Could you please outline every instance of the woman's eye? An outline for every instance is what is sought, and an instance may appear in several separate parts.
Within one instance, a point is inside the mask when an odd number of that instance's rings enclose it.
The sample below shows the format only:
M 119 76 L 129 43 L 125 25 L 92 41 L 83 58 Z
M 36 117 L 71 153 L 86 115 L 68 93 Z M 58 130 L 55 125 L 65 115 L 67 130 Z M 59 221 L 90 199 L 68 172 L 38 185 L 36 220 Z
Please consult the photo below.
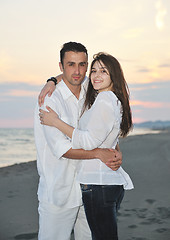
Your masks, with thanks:
M 107 73 L 105 74 L 109 75 L 108 71 L 106 70 L 102 70 L 102 73 Z

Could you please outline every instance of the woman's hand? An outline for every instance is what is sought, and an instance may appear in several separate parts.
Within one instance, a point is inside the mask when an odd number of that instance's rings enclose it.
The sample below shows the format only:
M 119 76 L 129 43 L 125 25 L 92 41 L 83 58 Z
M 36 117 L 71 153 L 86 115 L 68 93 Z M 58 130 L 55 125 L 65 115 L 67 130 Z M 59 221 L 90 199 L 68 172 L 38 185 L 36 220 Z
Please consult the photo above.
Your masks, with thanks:
M 42 125 L 46 125 L 50 126 L 55 127 L 63 133 L 69 137 L 72 138 L 72 136 L 74 129 L 73 127 L 64 122 L 60 119 L 59 120 L 58 114 L 54 111 L 48 106 L 46 106 L 46 108 L 48 111 L 48 112 L 41 109 L 39 110 L 40 122 Z
M 47 82 L 41 91 L 38 98 L 38 102 L 40 107 L 44 104 L 44 100 L 46 95 L 48 94 L 49 98 L 53 92 L 54 91 L 56 87 L 54 83 L 55 82 L 50 81 L 48 82 Z
M 56 126 L 55 124 L 58 119 L 59 119 L 58 114 L 54 111 L 48 106 L 46 106 L 46 108 L 48 111 L 48 112 L 41 109 L 39 110 L 40 122 L 41 124 L 55 127 Z
M 43 88 L 40 93 L 38 97 L 38 102 L 40 107 L 44 104 L 44 100 L 46 95 L 48 95 L 50 97 L 54 91 L 56 87 L 53 81 L 48 81 Z M 61 74 L 55 77 L 57 81 L 57 84 L 62 80 L 63 76 L 63 74 Z
M 117 151 L 118 150 L 113 149 L 101 148 L 97 148 L 96 150 L 97 156 L 96 154 L 96 158 L 98 158 L 105 164 L 114 171 L 117 171 L 118 170 L 122 163 L 122 153 Z

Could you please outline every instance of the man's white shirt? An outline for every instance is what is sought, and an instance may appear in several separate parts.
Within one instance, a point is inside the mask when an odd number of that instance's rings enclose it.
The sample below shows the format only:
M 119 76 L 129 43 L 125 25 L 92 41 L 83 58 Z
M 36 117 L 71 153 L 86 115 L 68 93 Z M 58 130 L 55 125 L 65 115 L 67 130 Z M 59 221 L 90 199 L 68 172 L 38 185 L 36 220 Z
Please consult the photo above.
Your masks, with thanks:
M 78 206 L 82 204 L 81 195 L 80 184 L 76 180 L 76 168 L 80 161 L 76 160 L 69 159 L 62 157 L 72 146 L 70 139 L 56 128 L 43 125 L 40 124 L 39 113 L 39 108 L 38 103 L 35 110 L 34 128 L 35 142 L 37 150 L 37 164 L 38 172 L 40 177 L 38 191 L 38 197 L 39 201 L 49 202 L 59 207 L 64 206 L 70 208 Z M 80 117 L 86 91 L 87 83 L 87 78 L 82 85 L 79 100 L 77 99 L 64 82 L 63 80 L 57 85 L 55 90 L 51 97 L 46 97 L 42 109 L 46 109 L 46 105 L 50 107 L 58 114 L 61 119 L 73 127 L 77 127 L 78 123 Z

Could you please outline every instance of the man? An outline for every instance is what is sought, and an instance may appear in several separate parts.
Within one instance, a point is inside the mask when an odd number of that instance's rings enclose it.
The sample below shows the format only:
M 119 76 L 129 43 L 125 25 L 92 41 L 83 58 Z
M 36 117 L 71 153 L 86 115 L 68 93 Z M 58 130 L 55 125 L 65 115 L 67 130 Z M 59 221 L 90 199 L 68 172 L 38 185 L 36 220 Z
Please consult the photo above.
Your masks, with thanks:
M 72 159 L 89 159 L 89 161 L 93 161 L 93 159 L 97 158 L 106 163 L 109 160 L 114 160 L 117 153 L 108 149 L 95 149 L 90 151 L 86 151 L 82 149 L 72 149 L 70 140 L 56 128 L 40 125 L 38 104 L 35 113 L 35 140 L 37 151 L 37 165 L 40 178 L 38 190 L 39 208 L 39 240 L 69 240 L 73 227 L 76 240 L 91 240 L 91 234 L 86 219 L 82 204 L 80 184 L 76 180 L 76 168 L 80 161 Z M 82 44 L 73 42 L 68 43 L 64 44 L 60 52 L 60 61 L 59 65 L 62 72 L 62 80 L 58 83 L 54 92 L 51 97 L 46 97 L 44 105 L 42 107 L 44 110 L 46 105 L 50 106 L 53 110 L 57 112 L 62 120 L 76 128 L 81 114 L 81 110 L 84 102 L 84 98 L 86 91 L 87 80 L 85 79 L 88 63 L 88 56 L 86 48 Z M 109 164 L 113 170 L 117 170 L 122 160 Z

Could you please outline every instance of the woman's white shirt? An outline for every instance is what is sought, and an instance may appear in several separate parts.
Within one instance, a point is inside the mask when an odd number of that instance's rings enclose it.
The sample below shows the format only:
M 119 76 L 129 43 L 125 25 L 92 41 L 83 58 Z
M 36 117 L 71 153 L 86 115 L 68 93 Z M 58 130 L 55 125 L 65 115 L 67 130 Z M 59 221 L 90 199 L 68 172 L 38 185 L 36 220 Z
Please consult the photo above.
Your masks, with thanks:
M 115 94 L 111 91 L 106 91 L 99 93 L 94 103 L 90 109 L 84 112 L 79 122 L 79 127 L 73 131 L 72 140 L 72 149 L 78 149 L 82 148 L 86 150 L 90 150 L 96 148 L 115 148 L 117 144 L 120 130 L 120 125 L 122 117 L 121 110 L 121 104 Z M 128 174 L 120 167 L 117 171 L 113 171 L 97 158 L 92 160 L 85 160 L 81 161 L 78 171 L 78 181 L 83 184 L 114 185 L 124 185 L 125 189 L 133 189 L 133 184 Z

